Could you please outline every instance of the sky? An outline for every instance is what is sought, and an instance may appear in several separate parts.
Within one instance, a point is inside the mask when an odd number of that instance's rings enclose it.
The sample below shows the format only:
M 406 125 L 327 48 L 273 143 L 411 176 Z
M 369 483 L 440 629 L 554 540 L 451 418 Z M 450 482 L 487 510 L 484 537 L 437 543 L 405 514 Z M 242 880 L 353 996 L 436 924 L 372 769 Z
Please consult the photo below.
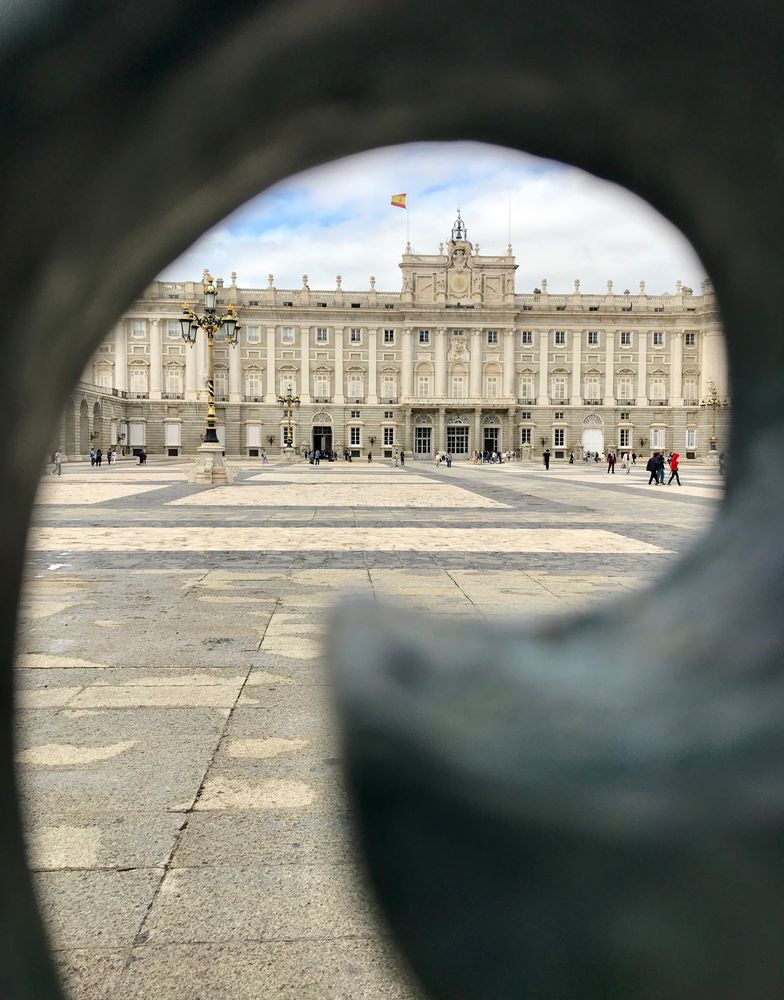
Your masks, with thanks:
M 311 289 L 333 289 L 339 273 L 345 290 L 365 291 L 373 274 L 378 291 L 400 291 L 399 261 L 405 247 L 407 222 L 413 253 L 437 253 L 439 243 L 448 241 L 459 204 L 469 238 L 484 254 L 504 254 L 510 236 L 517 263 L 516 292 L 529 292 L 546 277 L 551 293 L 571 292 L 579 278 L 583 294 L 605 292 L 609 278 L 617 291 L 639 292 L 639 280 L 645 280 L 648 294 L 674 293 L 678 279 L 697 291 L 706 273 L 692 248 L 679 231 L 636 195 L 574 167 L 503 148 L 471 142 L 413 144 L 379 149 L 347 158 L 295 175 L 258 195 L 205 234 L 159 276 L 164 280 L 199 280 L 205 267 L 228 284 L 233 270 L 241 287 L 264 288 L 271 272 L 277 288 L 299 288 L 306 273 Z M 392 194 L 407 193 L 408 212 L 390 205 Z

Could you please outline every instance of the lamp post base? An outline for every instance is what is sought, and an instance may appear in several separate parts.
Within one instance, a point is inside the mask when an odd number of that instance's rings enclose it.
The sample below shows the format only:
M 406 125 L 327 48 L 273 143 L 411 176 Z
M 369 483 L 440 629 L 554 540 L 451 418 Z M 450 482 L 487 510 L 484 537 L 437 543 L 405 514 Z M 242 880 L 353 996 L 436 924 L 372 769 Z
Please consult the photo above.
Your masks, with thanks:
M 229 484 L 233 478 L 229 473 L 224 462 L 223 453 L 223 446 L 218 442 L 204 442 L 199 446 L 197 458 L 188 473 L 188 481 L 195 483 L 218 484 Z

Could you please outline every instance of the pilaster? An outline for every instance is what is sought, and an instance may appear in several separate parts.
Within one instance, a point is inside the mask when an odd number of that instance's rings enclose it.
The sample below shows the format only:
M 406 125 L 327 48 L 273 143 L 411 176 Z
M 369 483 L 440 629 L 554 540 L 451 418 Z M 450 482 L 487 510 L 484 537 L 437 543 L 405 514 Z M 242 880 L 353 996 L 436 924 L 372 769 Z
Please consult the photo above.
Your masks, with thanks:
M 149 381 L 149 400 L 160 400 L 162 388 L 162 352 L 160 318 L 153 318 L 150 323 L 150 358 Z
M 402 361 L 401 382 L 402 394 L 404 398 L 412 396 L 413 373 L 412 371 L 413 351 L 412 342 L 413 332 L 411 328 L 405 328 L 403 332 L 402 353 Z
M 545 330 L 539 332 L 539 384 L 537 401 L 537 405 L 541 406 L 545 406 L 549 405 L 548 381 L 549 357 L 549 332 Z
M 515 331 L 510 329 L 504 332 L 504 358 L 503 381 L 503 395 L 507 397 L 515 396 Z
M 126 392 L 128 387 L 127 370 L 127 343 L 124 319 L 116 325 L 115 332 L 115 356 L 114 385 L 117 390 L 121 392 Z
M 345 331 L 343 328 L 335 327 L 334 332 L 334 355 L 335 371 L 334 404 L 341 405 L 345 403 L 344 366 L 344 335 Z
M 274 404 L 277 402 L 276 379 L 276 326 L 271 326 L 266 328 L 266 390 L 264 396 L 264 402 L 268 404 Z
M 447 396 L 446 378 L 446 329 L 442 327 L 436 329 L 435 334 L 435 395 L 441 399 Z
M 310 335 L 311 329 L 308 325 L 300 327 L 300 356 L 301 382 L 299 394 L 302 403 L 310 403 L 311 399 L 310 386 Z
M 615 372 L 614 355 L 615 343 L 612 330 L 605 333 L 605 387 L 603 405 L 609 407 L 614 407 L 616 402 L 614 392 L 615 392 L 614 383 Z
M 373 405 L 378 404 L 378 358 L 377 351 L 378 337 L 379 329 L 371 327 L 367 329 L 368 345 L 368 379 L 367 396 L 368 404 Z
M 471 335 L 470 376 L 470 382 L 469 395 L 474 398 L 479 398 L 482 394 L 482 352 L 481 335 L 482 331 L 479 329 L 473 329 Z
M 576 330 L 572 332 L 572 362 L 571 385 L 571 397 L 570 402 L 572 406 L 578 406 L 582 404 L 582 364 L 581 357 L 583 332 Z
M 637 394 L 636 405 L 641 406 L 648 406 L 647 387 L 647 353 L 648 331 L 640 331 L 637 333 L 638 341 L 638 365 Z
M 671 332 L 671 361 L 670 372 L 669 405 L 679 407 L 683 405 L 683 392 L 682 388 L 683 376 L 683 332 L 679 330 Z

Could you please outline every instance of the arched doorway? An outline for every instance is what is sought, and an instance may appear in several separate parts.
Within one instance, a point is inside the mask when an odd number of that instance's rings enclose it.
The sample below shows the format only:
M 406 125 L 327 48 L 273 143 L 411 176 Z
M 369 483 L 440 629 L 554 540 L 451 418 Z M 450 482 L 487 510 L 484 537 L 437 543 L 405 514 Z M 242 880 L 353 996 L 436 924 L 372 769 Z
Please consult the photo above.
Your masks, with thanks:
M 463 414 L 454 414 L 447 419 L 446 438 L 447 451 L 455 458 L 467 458 L 469 449 L 469 429 L 470 423 L 468 417 Z
M 600 416 L 594 413 L 589 415 L 584 418 L 582 431 L 581 446 L 583 455 L 587 452 L 593 454 L 597 451 L 601 456 L 604 452 L 604 437 L 603 422 Z
M 432 417 L 427 414 L 419 414 L 414 421 L 414 458 L 423 460 L 432 457 L 433 446 L 432 442 L 433 436 L 433 422 Z
M 332 437 L 332 418 L 328 412 L 320 411 L 313 416 L 312 423 L 311 446 L 314 451 L 318 449 L 322 454 L 326 451 L 331 451 L 333 446 Z
M 80 405 L 79 428 L 79 453 L 84 456 L 88 454 L 90 449 L 89 410 L 87 402 L 83 399 Z
M 500 438 L 501 424 L 500 418 L 494 414 L 490 414 L 484 417 L 482 427 L 482 451 L 492 453 L 501 451 L 501 442 Z

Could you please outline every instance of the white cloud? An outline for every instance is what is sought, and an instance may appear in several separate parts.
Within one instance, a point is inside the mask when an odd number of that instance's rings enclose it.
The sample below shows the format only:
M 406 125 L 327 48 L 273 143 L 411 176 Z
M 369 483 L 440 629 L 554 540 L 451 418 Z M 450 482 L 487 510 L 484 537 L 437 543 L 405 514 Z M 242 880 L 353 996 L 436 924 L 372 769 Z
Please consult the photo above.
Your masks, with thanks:
M 408 193 L 410 236 L 414 252 L 432 253 L 449 237 L 458 202 L 471 239 L 485 253 L 503 253 L 508 239 L 510 194 L 512 209 L 512 241 L 518 264 L 516 291 L 529 291 L 546 276 L 551 292 L 569 292 L 578 277 L 585 293 L 605 291 L 608 278 L 613 280 L 616 291 L 635 290 L 644 278 L 649 293 L 673 292 L 678 279 L 697 289 L 706 272 L 685 237 L 648 205 L 626 190 L 568 166 L 502 148 L 475 143 L 431 143 L 379 149 L 325 165 L 293 177 L 267 190 L 212 229 L 161 274 L 167 280 L 197 279 L 205 266 L 228 281 L 230 271 L 237 271 L 241 287 L 266 287 L 268 273 L 273 273 L 278 288 L 299 288 L 306 272 L 311 288 L 333 288 L 339 273 L 347 290 L 366 290 L 371 273 L 376 277 L 378 290 L 400 289 L 399 259 L 406 241 L 406 213 L 389 205 L 391 194 Z

